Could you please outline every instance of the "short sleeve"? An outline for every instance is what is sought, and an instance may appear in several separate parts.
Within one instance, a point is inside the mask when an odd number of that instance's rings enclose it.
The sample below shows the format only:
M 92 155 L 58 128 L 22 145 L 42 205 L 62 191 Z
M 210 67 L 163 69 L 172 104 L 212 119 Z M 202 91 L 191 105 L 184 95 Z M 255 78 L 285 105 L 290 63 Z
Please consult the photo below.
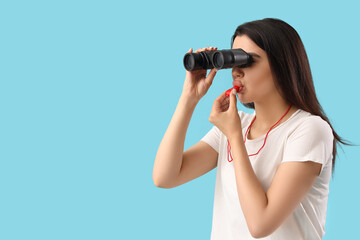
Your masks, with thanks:
M 208 144 L 215 150 L 219 153 L 220 139 L 221 135 L 221 131 L 215 126 L 213 126 L 211 130 L 200 140 Z
M 328 123 L 318 116 L 312 116 L 305 119 L 289 136 L 285 144 L 283 158 L 282 162 L 301 161 L 299 162 L 310 161 L 316 162 L 322 164 L 322 170 L 328 161 L 332 159 L 333 141 L 333 137 L 332 130 Z

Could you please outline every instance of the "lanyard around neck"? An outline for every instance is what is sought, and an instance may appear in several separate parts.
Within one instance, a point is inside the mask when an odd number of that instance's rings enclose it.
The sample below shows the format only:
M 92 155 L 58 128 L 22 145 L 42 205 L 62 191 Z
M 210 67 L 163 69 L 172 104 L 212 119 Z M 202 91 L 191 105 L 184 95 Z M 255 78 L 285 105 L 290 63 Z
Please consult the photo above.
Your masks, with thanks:
M 265 137 L 263 145 L 261 147 L 256 153 L 248 155 L 250 158 L 250 156 L 254 156 L 258 154 L 263 148 L 265 146 L 268 135 L 273 128 L 282 120 L 289 111 L 292 105 L 290 103 L 290 105 L 284 115 L 270 128 Z M 228 142 L 227 149 L 227 157 L 229 162 L 233 161 L 233 159 L 231 153 L 231 147 L 229 141 L 229 140 L 226 141 Z M 244 143 L 246 142 L 247 136 L 249 130 L 256 118 L 256 115 L 254 118 L 247 129 L 245 136 Z M 231 161 L 230 159 L 231 157 Z

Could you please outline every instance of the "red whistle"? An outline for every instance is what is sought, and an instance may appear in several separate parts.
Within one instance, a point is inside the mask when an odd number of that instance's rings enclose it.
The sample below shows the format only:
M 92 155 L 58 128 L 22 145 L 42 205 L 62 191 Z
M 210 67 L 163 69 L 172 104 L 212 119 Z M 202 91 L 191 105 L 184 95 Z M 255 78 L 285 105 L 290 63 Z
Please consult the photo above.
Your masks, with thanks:
M 240 91 L 240 87 L 239 86 L 235 86 L 232 88 L 228 89 L 225 93 L 227 97 L 229 97 L 231 93 L 232 89 L 235 89 L 237 93 L 238 92 Z

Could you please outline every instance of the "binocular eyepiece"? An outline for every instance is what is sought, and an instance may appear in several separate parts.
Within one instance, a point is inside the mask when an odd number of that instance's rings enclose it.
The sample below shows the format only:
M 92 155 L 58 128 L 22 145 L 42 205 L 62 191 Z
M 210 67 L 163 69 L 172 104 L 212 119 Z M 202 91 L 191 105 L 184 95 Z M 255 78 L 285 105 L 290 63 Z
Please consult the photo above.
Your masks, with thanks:
M 239 49 L 234 49 L 214 51 L 205 51 L 197 53 L 186 53 L 183 60 L 184 66 L 186 70 L 190 71 L 202 69 L 211 69 L 215 67 L 217 70 L 224 69 L 235 67 L 239 67 L 243 68 L 251 65 L 253 61 L 252 56 L 247 53 L 242 49 L 238 48 Z

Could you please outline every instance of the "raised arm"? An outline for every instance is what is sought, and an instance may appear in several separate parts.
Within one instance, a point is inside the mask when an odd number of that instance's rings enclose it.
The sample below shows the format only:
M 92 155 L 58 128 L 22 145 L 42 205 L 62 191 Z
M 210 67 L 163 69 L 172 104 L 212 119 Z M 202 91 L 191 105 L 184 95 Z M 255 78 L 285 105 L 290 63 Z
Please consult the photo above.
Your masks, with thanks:
M 186 71 L 186 75 L 182 93 L 174 114 L 161 142 L 156 155 L 153 171 L 153 180 L 155 185 L 159 187 L 170 188 L 176 182 L 179 176 L 181 167 L 183 163 L 183 156 L 185 137 L 193 112 L 198 102 L 206 93 L 211 85 L 216 73 L 215 69 L 212 69 L 206 77 L 207 70 Z M 196 50 L 195 52 L 216 50 L 216 48 L 205 48 Z M 212 147 L 208 146 L 208 148 L 205 147 L 207 150 Z M 192 52 L 191 48 L 188 52 Z

